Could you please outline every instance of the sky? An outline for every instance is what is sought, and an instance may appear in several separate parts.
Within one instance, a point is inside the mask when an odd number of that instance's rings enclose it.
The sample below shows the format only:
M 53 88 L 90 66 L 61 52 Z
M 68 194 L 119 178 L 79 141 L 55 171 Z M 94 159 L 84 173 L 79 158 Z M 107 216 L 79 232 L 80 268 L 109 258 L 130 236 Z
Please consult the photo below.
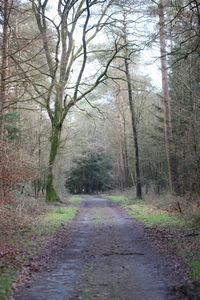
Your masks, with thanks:
M 155 46 L 150 49 L 146 49 L 140 52 L 140 60 L 138 68 L 139 72 L 142 74 L 150 77 L 152 85 L 156 87 L 159 90 L 161 90 L 161 80 L 160 61 L 159 56 L 160 54 L 159 49 Z M 49 15 L 55 19 L 53 20 L 56 20 L 57 10 L 57 1 L 53 0 L 55 1 L 50 1 L 50 5 L 51 7 L 49 11 Z M 101 32 L 100 37 L 100 41 L 98 37 L 99 42 L 103 41 L 103 36 Z M 77 40 L 80 39 L 78 30 L 76 33 Z M 153 25 L 149 24 L 148 23 L 148 27 Z
M 141 54 L 141 60 L 139 66 L 139 70 L 140 70 L 142 74 L 147 75 L 151 78 L 152 84 L 154 86 L 159 90 L 161 90 L 161 84 L 162 86 L 161 79 L 160 61 L 159 57 L 160 53 L 159 53 L 158 49 L 153 49 L 151 50 L 143 50 L 143 52 Z

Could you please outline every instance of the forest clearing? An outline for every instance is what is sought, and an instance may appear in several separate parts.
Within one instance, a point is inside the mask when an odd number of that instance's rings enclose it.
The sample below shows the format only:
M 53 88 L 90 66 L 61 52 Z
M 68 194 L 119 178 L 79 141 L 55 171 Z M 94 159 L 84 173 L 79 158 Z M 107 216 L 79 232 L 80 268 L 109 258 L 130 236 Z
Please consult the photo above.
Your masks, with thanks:
M 0 300 L 86 299 L 115 300 L 200 299 L 200 76 L 200 0 L 18 0 L 0 0 L 0 242 Z

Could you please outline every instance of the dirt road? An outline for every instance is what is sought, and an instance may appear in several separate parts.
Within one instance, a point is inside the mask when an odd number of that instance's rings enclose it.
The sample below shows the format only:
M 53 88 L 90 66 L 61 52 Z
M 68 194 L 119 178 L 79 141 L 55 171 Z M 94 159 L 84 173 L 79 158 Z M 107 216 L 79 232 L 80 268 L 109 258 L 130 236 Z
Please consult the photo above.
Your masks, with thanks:
M 36 280 L 30 283 L 14 296 L 14 300 L 76 300 L 74 299 L 92 300 L 96 299 L 103 300 L 151 300 L 178 299 L 177 296 L 170 295 L 167 288 L 173 284 L 173 275 L 165 265 L 163 260 L 143 238 L 140 228 L 134 220 L 130 217 L 120 208 L 107 199 L 102 199 L 95 196 L 85 196 L 79 214 L 73 222 L 72 231 L 72 238 L 67 248 L 62 251 L 50 268 L 38 276 Z

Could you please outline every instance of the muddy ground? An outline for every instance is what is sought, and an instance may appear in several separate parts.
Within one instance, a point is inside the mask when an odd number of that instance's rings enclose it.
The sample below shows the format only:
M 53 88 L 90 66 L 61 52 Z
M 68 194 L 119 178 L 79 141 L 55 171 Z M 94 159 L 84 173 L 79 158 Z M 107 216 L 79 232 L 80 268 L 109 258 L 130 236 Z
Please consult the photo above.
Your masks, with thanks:
M 37 278 L 25 286 L 14 295 L 14 300 L 71 300 L 80 299 L 87 300 L 91 299 L 108 300 L 143 300 L 186 299 L 171 293 L 169 288 L 178 283 L 179 279 L 173 271 L 173 267 L 163 256 L 159 255 L 151 245 L 150 241 L 144 239 L 144 237 L 141 226 L 135 221 L 121 208 L 109 200 L 94 196 L 84 196 L 84 200 L 77 217 L 70 226 L 71 234 L 71 238 L 67 246 L 56 255 L 48 269 L 40 273 Z

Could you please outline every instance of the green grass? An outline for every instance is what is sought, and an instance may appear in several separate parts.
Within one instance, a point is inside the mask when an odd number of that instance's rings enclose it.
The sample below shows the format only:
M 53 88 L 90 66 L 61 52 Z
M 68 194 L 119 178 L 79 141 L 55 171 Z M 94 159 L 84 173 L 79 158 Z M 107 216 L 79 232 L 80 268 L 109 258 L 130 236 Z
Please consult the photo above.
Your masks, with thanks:
M 0 275 L 0 300 L 3 300 L 7 293 L 9 293 L 11 289 L 12 282 L 14 281 L 15 277 L 15 272 L 13 270 L 9 269 L 6 270 L 6 271 L 1 274 Z
M 111 201 L 121 203 L 122 205 L 135 204 L 143 204 L 144 202 L 143 200 L 131 199 L 125 196 L 120 195 L 116 195 L 108 196 L 107 194 L 106 198 L 110 199 Z
M 192 223 L 194 224 L 192 224 L 195 229 L 199 231 L 200 231 L 200 215 L 199 214 L 194 217 Z
M 133 200 L 127 201 L 125 197 L 121 196 L 111 196 L 107 198 L 109 198 L 113 201 L 119 202 L 123 206 L 130 216 L 142 223 L 147 227 L 160 228 L 160 230 L 166 230 L 174 234 L 173 238 L 171 242 L 174 246 L 178 254 L 183 257 L 185 261 L 187 261 L 191 268 L 191 272 L 188 274 L 191 279 L 196 280 L 200 279 L 200 270 L 199 247 L 199 237 L 190 238 L 184 237 L 185 233 L 196 230 L 200 230 L 200 218 L 198 214 L 195 218 L 187 219 L 178 214 L 169 212 L 161 209 L 152 204 L 145 201 Z
M 72 195 L 68 201 L 70 203 L 75 204 L 73 205 L 80 204 L 82 203 L 82 197 L 79 195 L 73 195 L 73 197 Z
M 15 251 L 20 254 L 17 260 L 17 267 L 14 263 L 12 268 L 12 260 L 9 260 L 4 263 L 2 259 L 0 278 L 0 300 L 3 300 L 8 293 L 10 292 L 12 284 L 24 263 L 29 262 L 30 258 L 37 254 L 40 249 L 46 246 L 47 243 L 59 228 L 60 228 L 68 221 L 72 219 L 76 216 L 79 207 L 72 206 L 64 207 L 52 206 L 48 205 L 45 211 L 42 206 L 40 211 L 38 208 L 37 214 L 38 215 L 34 214 L 35 218 L 29 218 L 27 222 L 15 228 L 16 230 L 8 232 L 9 238 L 9 247 L 14 250 L 13 257 L 13 261 L 15 261 Z M 8 264 L 11 268 L 7 268 Z M 2 270 L 2 266 L 4 266 L 3 272 Z M 79 201 L 76 197 L 76 201 Z
M 158 211 L 154 209 L 156 208 L 152 208 L 147 205 L 144 205 L 134 204 L 132 205 L 126 205 L 125 208 L 126 210 L 132 217 L 148 226 L 158 225 L 163 227 L 166 226 L 183 227 L 186 223 L 181 219 L 173 215 L 163 211 Z
M 41 225 L 47 227 L 45 226 L 52 227 L 56 230 L 59 227 L 63 225 L 68 221 L 74 218 L 77 212 L 77 207 L 60 207 L 58 208 L 57 208 L 45 215 L 42 220 Z
M 127 197 L 123 196 L 119 196 L 118 195 L 114 196 L 107 196 L 107 199 L 108 197 L 111 201 L 115 202 L 119 202 L 124 204 L 125 203 L 129 203 L 130 201 Z
M 196 279 L 200 274 L 200 260 L 196 259 L 197 260 L 193 260 L 190 265 L 191 265 L 191 270 L 192 268 L 191 274 L 190 274 L 193 279 Z

